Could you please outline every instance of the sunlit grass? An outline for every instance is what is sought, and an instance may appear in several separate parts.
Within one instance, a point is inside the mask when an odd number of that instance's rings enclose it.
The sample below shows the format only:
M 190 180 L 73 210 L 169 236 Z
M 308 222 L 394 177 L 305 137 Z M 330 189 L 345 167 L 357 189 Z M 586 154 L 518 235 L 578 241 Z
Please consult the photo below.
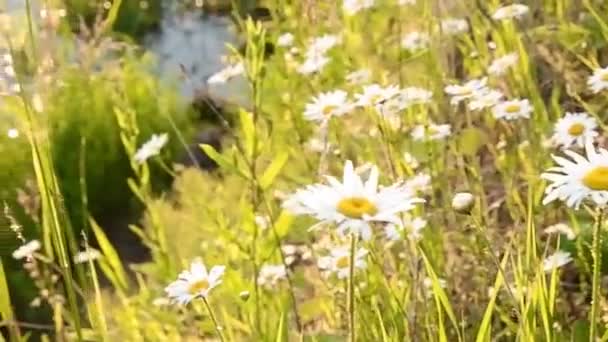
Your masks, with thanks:
M 138 341 L 220 340 L 225 341 L 607 341 L 608 307 L 604 292 L 607 261 L 605 206 L 608 201 L 608 157 L 605 128 L 608 82 L 605 54 L 608 40 L 607 7 L 602 2 L 558 0 L 508 5 L 493 1 L 307 1 L 267 0 L 260 4 L 268 7 L 273 19 L 262 23 L 237 15 L 233 23 L 246 42 L 244 49 L 233 48 L 225 69 L 208 78 L 210 88 L 241 76 L 249 86 L 250 105 L 233 113 L 211 113 L 225 131 L 223 150 L 203 144 L 199 147 L 220 167 L 214 173 L 176 165 L 174 156 L 189 143 L 194 123 L 183 98 L 151 71 L 156 61 L 118 33 L 136 29 L 124 23 L 125 11 L 142 11 L 110 1 L 91 28 L 81 30 L 77 47 L 72 46 L 75 13 L 59 14 L 56 22 L 44 26 L 29 0 L 20 21 L 3 13 L 0 20 L 6 52 L 2 91 L 0 150 L 7 156 L 0 164 L 6 170 L 5 219 L 18 245 L 5 252 L 0 266 L 0 324 L 11 341 L 20 341 L 30 332 L 57 340 Z M 149 262 L 127 266 L 97 218 L 129 207 L 142 216 L 129 227 L 150 251 Z M 45 313 L 45 322 L 24 322 L 12 278 L 16 265 L 27 273 L 36 292 L 29 309 Z M 26 194 L 26 179 L 32 179 L 37 192 Z M 13 29 L 2 25 L 3 20 L 16 20 Z M 274 54 L 267 54 L 267 43 L 274 43 Z M 53 10 L 67 5 L 52 1 Z

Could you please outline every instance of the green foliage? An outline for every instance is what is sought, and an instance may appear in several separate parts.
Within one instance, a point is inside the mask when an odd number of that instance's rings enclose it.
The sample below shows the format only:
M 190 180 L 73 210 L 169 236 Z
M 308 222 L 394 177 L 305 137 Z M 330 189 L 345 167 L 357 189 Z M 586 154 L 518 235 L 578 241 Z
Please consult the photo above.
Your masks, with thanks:
M 244 53 L 231 59 L 243 63 L 252 101 L 250 108 L 236 110 L 222 150 L 204 144 L 199 147 L 220 166 L 214 173 L 168 166 L 189 136 L 190 112 L 173 89 L 157 81 L 149 56 L 122 44 L 104 46 L 103 39 L 114 31 L 137 35 L 155 24 L 134 14 L 140 3 L 122 0 L 106 14 L 104 23 L 113 23 L 78 53 L 77 66 L 60 57 L 52 88 L 39 83 L 8 99 L 1 113 L 9 118 L 7 127 L 18 126 L 29 141 L 0 139 L 0 148 L 15 162 L 0 162 L 10 173 L 0 178 L 10 186 L 2 194 L 13 206 L 16 188 L 34 174 L 42 205 L 26 234 L 43 242 L 43 248 L 31 259 L 43 265 L 35 284 L 56 278 L 48 288 L 64 300 L 44 303 L 53 312 L 54 334 L 78 340 L 131 341 L 172 341 L 218 339 L 229 341 L 470 341 L 527 341 L 608 340 L 599 265 L 606 271 L 608 253 L 605 220 L 589 200 L 578 211 L 564 205 L 542 204 L 547 184 L 540 175 L 552 165 L 550 155 L 562 152 L 546 143 L 563 112 L 584 109 L 599 122 L 597 142 L 604 142 L 606 96 L 588 91 L 588 72 L 607 63 L 602 58 L 607 38 L 605 6 L 593 1 L 554 0 L 531 4 L 531 12 L 512 21 L 491 19 L 499 2 L 466 1 L 440 5 L 430 0 L 398 7 L 394 1 L 378 1 L 374 7 L 349 16 L 336 1 L 267 1 L 274 20 L 264 24 L 240 17 L 234 20 L 247 44 Z M 427 104 L 422 99 L 390 114 L 378 109 L 378 105 L 349 106 L 346 114 L 332 117 L 332 105 L 321 109 L 322 123 L 308 120 L 301 114 L 320 93 L 343 88 L 351 101 L 370 83 L 429 89 L 434 94 Z M 472 110 L 468 100 L 456 105 L 445 94 L 445 86 L 487 76 L 490 88 L 500 90 L 506 99 L 527 98 L 533 108 L 530 118 L 507 120 L 495 116 L 491 108 Z M 126 268 L 100 222 L 134 205 L 141 209 L 141 220 L 131 228 L 151 251 L 150 261 Z M 203 300 L 198 296 L 182 308 L 167 301 L 165 287 L 176 279 L 185 280 L 190 263 L 199 257 L 207 267 L 226 265 L 222 281 Z M 319 72 L 304 75 L 297 70 L 309 53 L 311 39 L 325 34 L 340 34 L 336 47 L 327 48 L 328 61 Z M 385 222 L 373 222 L 369 241 L 339 232 L 343 220 L 372 220 L 378 211 L 400 210 L 393 228 Z M 98 258 L 79 265 L 70 260 L 80 249 L 80 237 L 71 229 L 89 225 L 100 249 Z M 368 194 L 377 182 L 390 198 L 400 189 L 426 201 L 401 214 L 402 199 L 384 207 Z M 168 132 L 171 137 L 159 156 L 137 162 L 135 152 L 153 133 Z M 429 47 L 407 52 L 400 44 L 404 35 L 414 30 L 429 34 Z M 305 188 L 320 198 L 296 199 L 317 215 L 294 215 L 290 195 Z M 296 48 L 277 46 L 277 54 L 267 57 L 263 48 L 283 32 L 292 32 Z M 469 27 L 456 35 L 439 28 L 446 17 L 466 17 Z M 487 70 L 494 59 L 515 52 L 518 60 L 500 75 Z M 360 177 L 380 175 L 363 185 L 353 176 L 338 185 L 346 160 L 352 160 Z M 570 251 L 576 262 L 551 268 L 546 258 L 557 250 Z M 545 231 L 545 227 L 568 217 L 574 238 Z M 475 201 L 470 211 L 456 210 L 454 193 L 471 192 Z M 345 79 L 350 72 L 364 68 L 371 72 L 363 84 Z M 343 208 L 348 201 L 371 205 L 360 217 Z M 21 282 L 0 270 L 0 296 L 9 297 L 5 280 Z M 92 16 L 87 3 L 71 1 L 72 11 Z M 365 247 L 364 263 L 354 267 L 355 247 Z M 0 316 L 13 316 L 11 305 L 0 297 Z M 347 249 L 327 270 L 322 258 Z M 285 270 L 277 279 L 267 279 L 267 266 Z M 196 286 L 183 288 L 185 296 L 206 285 L 197 278 Z M 449 124 L 450 132 L 441 136 L 441 127 L 433 124 Z M 110 283 L 101 288 L 97 269 Z M 36 104 L 34 93 L 42 97 L 42 110 Z M 362 195 L 350 187 L 366 187 Z M 20 301 L 11 293 L 10 304 Z
M 111 28 L 115 32 L 124 34 L 132 37 L 139 40 L 144 34 L 159 27 L 162 14 L 162 0 L 133 1 L 123 0 L 120 4 Z M 99 2 L 86 0 L 66 0 L 65 3 L 68 11 L 70 25 L 76 29 L 80 29 L 80 19 L 82 18 L 89 25 L 93 24 L 98 16 L 107 11 L 103 6 L 103 2 Z
M 96 200 L 89 203 L 88 211 L 96 218 L 122 212 L 132 206 L 130 190 L 125 179 L 132 175 L 129 158 L 125 153 L 119 134 L 120 130 L 114 115 L 114 109 L 117 99 L 126 103 L 135 111 L 140 127 L 139 144 L 145 142 L 152 134 L 167 131 L 173 136 L 165 153 L 165 157 L 175 156 L 177 152 L 183 150 L 183 146 L 173 134 L 169 120 L 173 120 L 184 134 L 188 135 L 192 130 L 189 111 L 178 100 L 170 88 L 162 86 L 150 76 L 148 62 L 144 59 L 125 56 L 123 65 L 118 69 L 110 67 L 99 75 L 89 75 L 77 69 L 67 69 L 59 81 L 64 85 L 53 90 L 49 97 L 46 112 L 52 125 L 50 131 L 57 173 L 68 210 L 72 215 L 72 221 L 77 225 L 87 219 L 87 213 L 82 211 L 81 175 L 86 183 L 86 196 Z M 163 174 L 157 166 L 153 171 L 157 175 Z M 79 168 L 84 165 L 84 172 Z

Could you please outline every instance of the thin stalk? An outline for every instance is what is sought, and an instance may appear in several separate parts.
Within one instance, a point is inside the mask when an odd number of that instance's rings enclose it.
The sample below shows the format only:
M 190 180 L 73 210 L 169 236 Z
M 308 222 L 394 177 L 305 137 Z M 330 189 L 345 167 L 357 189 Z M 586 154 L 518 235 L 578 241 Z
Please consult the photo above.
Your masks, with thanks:
M 505 288 L 506 288 L 510 298 L 517 304 L 517 299 L 511 287 L 507 281 L 506 273 L 503 269 L 500 262 L 496 256 L 493 252 L 492 247 L 490 240 L 483 229 L 480 222 L 473 216 L 471 215 L 475 227 L 478 233 L 482 238 L 484 242 L 487 246 L 489 253 L 493 262 L 497 268 L 498 271 L 505 280 Z M 518 317 L 518 319 L 521 323 L 521 314 L 519 310 L 514 310 Z
M 210 316 L 212 320 L 217 334 L 221 342 L 225 342 L 223 335 L 221 331 L 221 328 L 219 324 L 207 299 L 203 296 L 202 298 L 204 302 Z
M 32 57 L 33 57 L 34 65 L 36 65 L 37 61 L 37 50 L 35 38 L 34 33 L 34 25 L 32 16 L 31 11 L 31 0 L 25 0 L 26 9 L 26 14 L 28 26 L 28 31 L 30 40 Z
M 592 342 L 596 341 L 598 316 L 600 295 L 600 286 L 601 254 L 601 232 L 603 217 L 603 209 L 599 209 L 597 215 L 593 233 L 593 243 L 592 247 L 593 265 L 592 295 L 592 304 L 590 316 L 590 341 Z
M 26 94 L 23 80 L 21 75 L 17 74 L 17 80 L 20 87 L 19 96 L 22 101 L 28 130 L 28 136 L 32 157 L 32 162 L 37 183 L 41 197 L 42 209 L 42 220 L 43 230 L 48 231 L 53 245 L 59 259 L 59 263 L 67 297 L 69 309 L 78 341 L 83 341 L 82 332 L 72 268 L 69 255 L 70 248 L 76 245 L 68 220 L 61 222 L 59 211 L 61 204 L 57 198 L 61 194 L 54 170 L 50 148 L 47 140 L 46 145 L 37 138 L 36 129 L 36 119 L 32 114 L 31 105 Z M 11 56 L 15 55 L 10 39 L 5 36 Z M 64 235 L 65 230 L 68 240 Z M 29 1 L 25 3 L 29 6 Z
M 297 300 L 295 294 L 295 288 L 292 277 L 290 275 L 288 262 L 287 264 L 286 260 L 285 253 L 283 252 L 281 239 L 277 231 L 274 223 L 276 219 L 274 216 L 267 198 L 263 196 L 266 207 L 267 212 L 270 218 L 271 224 L 270 224 L 273 234 L 276 243 L 278 248 L 281 259 L 282 264 L 286 271 L 286 279 L 287 279 L 290 296 L 293 306 L 293 311 L 296 324 L 299 333 L 302 334 L 302 325 L 301 320 L 299 314 Z
M 357 236 L 353 233 L 351 236 L 351 246 L 349 268 L 348 291 L 348 303 L 349 325 L 349 342 L 356 342 L 355 314 L 354 285 L 354 265 L 355 259 Z

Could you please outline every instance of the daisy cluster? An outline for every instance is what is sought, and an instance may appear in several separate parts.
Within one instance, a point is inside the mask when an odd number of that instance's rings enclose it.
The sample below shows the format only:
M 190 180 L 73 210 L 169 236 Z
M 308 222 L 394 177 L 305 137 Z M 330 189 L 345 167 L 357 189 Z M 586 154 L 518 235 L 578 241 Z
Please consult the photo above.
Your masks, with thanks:
M 297 72 L 303 75 L 308 75 L 320 72 L 328 64 L 330 59 L 326 54 L 334 47 L 342 42 L 342 37 L 339 35 L 326 34 L 311 40 L 310 41 L 307 47 L 303 62 L 298 65 Z
M 510 121 L 522 118 L 530 118 L 533 109 L 528 99 L 519 99 L 503 100 L 504 95 L 498 90 L 492 89 L 487 86 L 488 79 L 484 77 L 480 79 L 474 79 L 461 84 L 456 84 L 445 86 L 445 92 L 451 97 L 450 102 L 453 105 L 457 105 L 464 101 L 468 101 L 467 106 L 471 111 L 478 111 L 486 109 L 491 109 L 493 116 L 497 119 L 501 119 Z
M 305 105 L 304 116 L 306 120 L 319 123 L 324 128 L 332 118 L 342 116 L 358 110 L 370 109 L 389 122 L 399 126 L 401 113 L 416 105 L 422 105 L 432 103 L 433 93 L 429 90 L 419 87 L 409 87 L 401 88 L 396 85 L 383 86 L 377 83 L 363 85 L 361 93 L 355 93 L 353 98 L 344 90 L 335 90 L 321 93 L 313 97 L 311 101 Z M 442 139 L 451 134 L 451 127 L 447 124 L 438 125 L 433 123 L 413 127 L 412 136 L 415 140 L 433 140 Z M 346 76 L 349 82 L 353 82 L 354 78 L 359 83 L 369 79 L 368 70 L 360 70 Z

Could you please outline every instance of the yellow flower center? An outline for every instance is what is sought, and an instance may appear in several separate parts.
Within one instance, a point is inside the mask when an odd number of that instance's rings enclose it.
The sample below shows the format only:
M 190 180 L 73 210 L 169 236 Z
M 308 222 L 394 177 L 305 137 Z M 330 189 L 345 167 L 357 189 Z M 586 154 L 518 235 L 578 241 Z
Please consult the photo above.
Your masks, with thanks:
M 376 206 L 371 202 L 367 199 L 362 197 L 353 197 L 340 200 L 337 205 L 337 210 L 342 214 L 347 217 L 354 219 L 361 219 L 364 215 L 368 215 L 372 216 L 376 214 L 378 210 Z
M 342 256 L 336 260 L 336 267 L 340 269 L 344 269 L 349 267 L 350 263 L 350 261 L 349 256 Z
M 209 283 L 206 279 L 201 279 L 191 284 L 189 288 L 188 289 L 188 293 L 191 295 L 196 295 L 204 291 L 209 289 L 210 284 Z
M 333 105 L 328 105 L 324 107 L 322 111 L 323 115 L 328 116 L 330 116 L 337 108 L 337 106 Z
M 568 130 L 568 133 L 573 136 L 579 136 L 583 134 L 585 129 L 585 127 L 583 124 L 579 123 L 574 123 L 576 124 L 571 125 Z
M 603 74 L 602 72 L 601 79 L 603 81 L 608 82 L 608 72 L 604 72 Z
M 510 104 L 505 107 L 505 110 L 506 112 L 511 114 L 519 112 L 521 107 L 520 106 L 519 104 Z
M 608 191 L 608 167 L 604 166 L 599 166 L 590 171 L 586 173 L 582 179 L 582 183 L 590 189 L 598 191 Z

